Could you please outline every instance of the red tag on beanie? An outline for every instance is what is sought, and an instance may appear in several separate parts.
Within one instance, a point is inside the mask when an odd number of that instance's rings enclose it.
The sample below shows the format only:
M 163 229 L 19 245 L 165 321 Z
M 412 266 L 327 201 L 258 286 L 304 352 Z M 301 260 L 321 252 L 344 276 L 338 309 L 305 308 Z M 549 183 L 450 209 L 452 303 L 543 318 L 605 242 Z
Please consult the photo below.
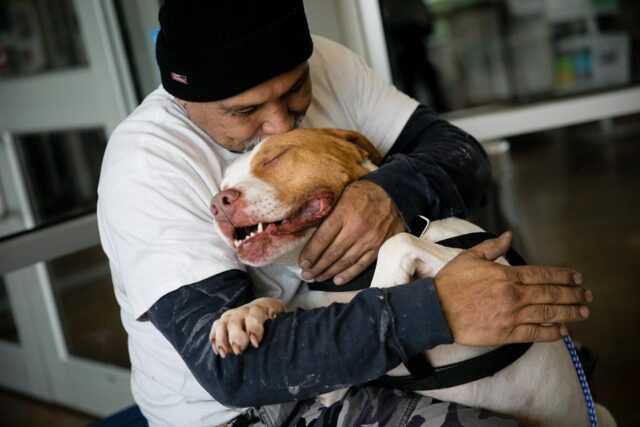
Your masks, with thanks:
M 188 84 L 188 80 L 186 75 L 179 74 L 174 72 L 170 72 L 172 73 L 170 74 L 172 79 L 178 82 L 186 85 Z

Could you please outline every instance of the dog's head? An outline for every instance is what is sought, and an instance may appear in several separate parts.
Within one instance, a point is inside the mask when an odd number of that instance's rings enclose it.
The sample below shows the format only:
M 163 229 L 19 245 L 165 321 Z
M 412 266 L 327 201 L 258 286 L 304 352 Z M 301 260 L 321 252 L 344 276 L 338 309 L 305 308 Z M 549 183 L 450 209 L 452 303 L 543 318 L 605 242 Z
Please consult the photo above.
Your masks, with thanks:
M 226 169 L 220 191 L 212 200 L 211 207 L 219 232 L 236 252 L 240 260 L 247 265 L 262 266 L 269 264 L 286 254 L 300 250 L 315 228 L 329 213 L 346 186 L 371 171 L 381 160 L 381 156 L 366 138 L 355 132 L 330 129 L 298 129 L 287 133 L 269 137 L 250 152 L 241 156 Z

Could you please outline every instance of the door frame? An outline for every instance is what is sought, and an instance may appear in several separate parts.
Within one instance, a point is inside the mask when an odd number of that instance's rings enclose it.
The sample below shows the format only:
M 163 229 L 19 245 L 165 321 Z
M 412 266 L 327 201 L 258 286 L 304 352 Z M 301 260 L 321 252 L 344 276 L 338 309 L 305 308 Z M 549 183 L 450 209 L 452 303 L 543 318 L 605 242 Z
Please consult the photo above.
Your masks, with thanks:
M 100 244 L 95 213 L 55 225 L 31 230 L 34 225 L 33 216 L 15 154 L 15 135 L 101 127 L 107 137 L 133 109 L 137 103 L 114 6 L 112 0 L 72 0 L 88 59 L 87 67 L 50 71 L 31 76 L 6 78 L 0 82 L 0 98 L 13 101 L 0 106 L 0 148 L 12 167 L 10 174 L 3 174 L 3 180 L 9 178 L 13 194 L 5 195 L 6 202 L 18 217 L 20 227 L 28 231 L 0 240 L 0 274 L 4 275 L 8 296 L 19 336 L 19 344 L 0 341 L 0 362 L 4 368 L 0 374 L 0 385 L 27 394 L 100 416 L 105 416 L 133 402 L 130 387 L 130 374 L 128 370 L 72 355 L 68 350 L 45 261 Z

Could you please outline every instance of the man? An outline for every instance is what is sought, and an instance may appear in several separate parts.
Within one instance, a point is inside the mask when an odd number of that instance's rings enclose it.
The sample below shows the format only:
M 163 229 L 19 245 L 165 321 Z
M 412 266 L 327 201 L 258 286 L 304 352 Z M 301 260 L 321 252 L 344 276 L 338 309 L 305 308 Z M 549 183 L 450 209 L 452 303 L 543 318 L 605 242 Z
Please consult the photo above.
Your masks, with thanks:
M 389 290 L 365 289 L 349 304 L 285 314 L 268 323 L 261 346 L 238 357 L 213 354 L 208 338 L 211 325 L 226 309 L 243 304 L 257 296 L 272 296 L 288 301 L 300 288 L 300 281 L 277 267 L 246 269 L 216 234 L 208 204 L 218 189 L 225 166 L 263 137 L 288 131 L 296 126 L 348 128 L 363 132 L 387 158 L 382 168 L 347 188 L 331 215 L 323 223 L 300 256 L 306 277 L 346 284 L 371 264 L 382 241 L 407 227 L 418 227 L 418 214 L 438 218 L 463 213 L 481 198 L 488 171 L 487 158 L 475 140 L 377 78 L 361 59 L 343 47 L 324 39 L 310 36 L 301 0 L 270 2 L 231 0 L 211 2 L 164 0 L 156 51 L 163 82 L 113 133 L 105 155 L 99 189 L 98 215 L 102 243 L 110 261 L 115 291 L 129 338 L 134 398 L 152 425 L 208 426 L 226 423 L 268 425 L 421 425 L 427 420 L 441 420 L 441 425 L 514 425 L 492 414 L 394 391 L 364 386 L 353 388 L 344 400 L 325 410 L 312 397 L 327 391 L 373 380 L 417 352 L 451 341 L 475 345 L 559 339 L 562 322 L 584 319 L 579 310 L 591 297 L 573 283 L 581 280 L 572 270 L 539 267 L 507 268 L 491 262 L 508 248 L 509 235 L 480 245 L 448 265 L 435 280 L 425 279 Z

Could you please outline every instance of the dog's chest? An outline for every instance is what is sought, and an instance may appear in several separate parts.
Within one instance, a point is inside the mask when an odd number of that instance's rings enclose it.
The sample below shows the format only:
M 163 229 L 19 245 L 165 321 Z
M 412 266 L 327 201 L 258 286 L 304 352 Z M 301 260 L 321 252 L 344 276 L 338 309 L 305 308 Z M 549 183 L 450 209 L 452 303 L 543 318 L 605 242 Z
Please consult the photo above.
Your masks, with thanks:
M 287 266 L 274 264 L 259 268 L 247 267 L 247 271 L 251 278 L 254 285 L 254 289 L 257 298 L 262 297 L 270 297 L 279 299 L 288 304 L 298 292 L 302 284 L 302 282 L 294 270 Z

